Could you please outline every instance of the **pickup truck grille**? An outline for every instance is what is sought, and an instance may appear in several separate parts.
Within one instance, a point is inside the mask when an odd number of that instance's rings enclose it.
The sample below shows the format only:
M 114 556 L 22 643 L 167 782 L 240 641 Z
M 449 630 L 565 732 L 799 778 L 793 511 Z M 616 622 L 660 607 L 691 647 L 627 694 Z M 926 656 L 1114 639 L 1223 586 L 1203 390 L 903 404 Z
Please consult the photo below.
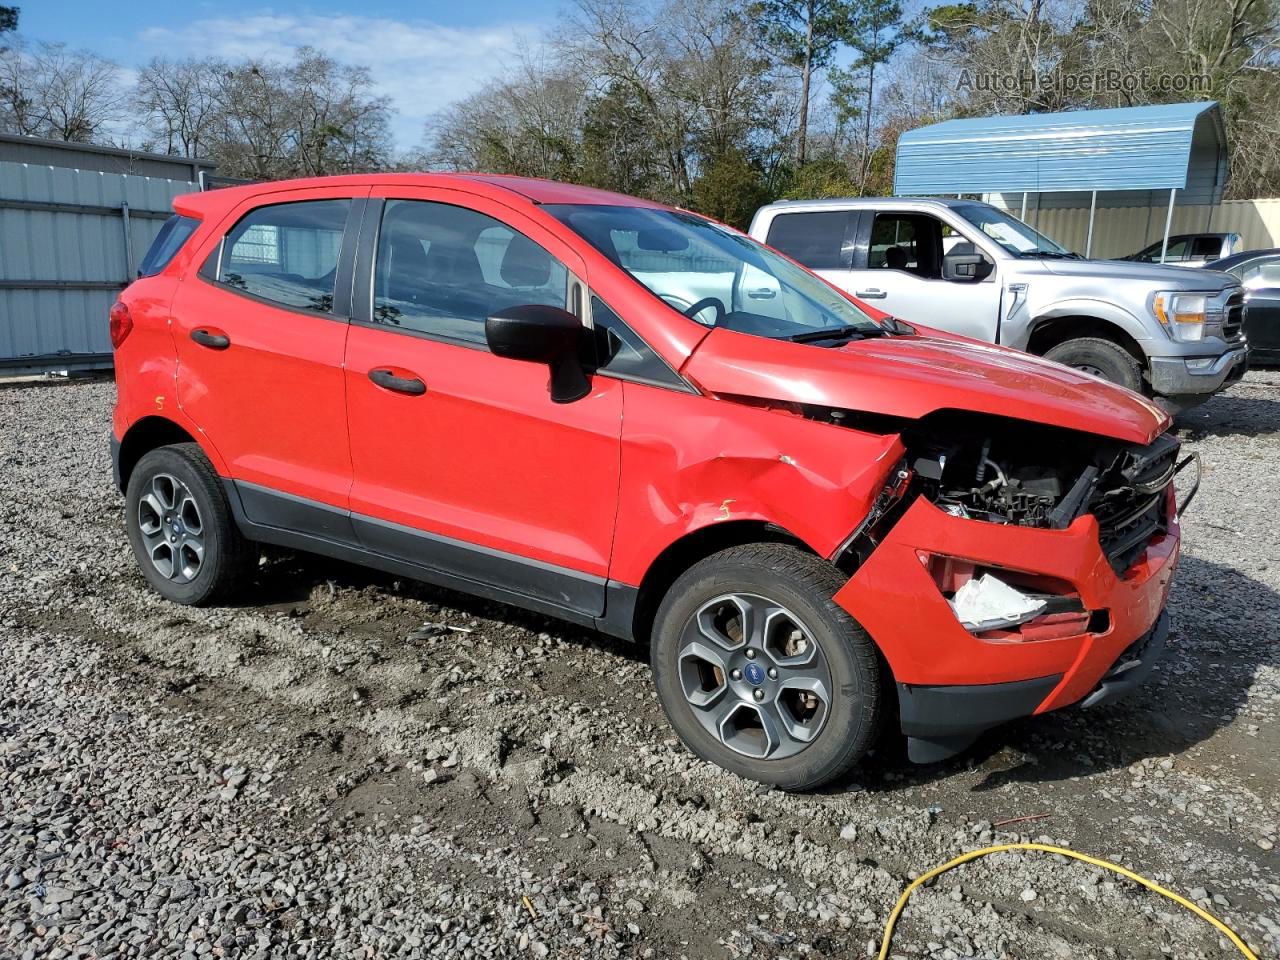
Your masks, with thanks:
M 1243 293 L 1238 290 L 1229 296 L 1224 306 L 1223 321 L 1223 339 L 1233 341 L 1240 339 L 1243 325 L 1244 311 L 1244 300 Z
M 1168 523 L 1167 489 L 1173 478 L 1179 447 L 1177 440 L 1165 433 L 1149 446 L 1128 450 L 1100 479 L 1089 506 L 1099 525 L 1099 538 L 1102 549 L 1117 574 L 1122 574 L 1138 560 L 1154 537 L 1166 531 Z

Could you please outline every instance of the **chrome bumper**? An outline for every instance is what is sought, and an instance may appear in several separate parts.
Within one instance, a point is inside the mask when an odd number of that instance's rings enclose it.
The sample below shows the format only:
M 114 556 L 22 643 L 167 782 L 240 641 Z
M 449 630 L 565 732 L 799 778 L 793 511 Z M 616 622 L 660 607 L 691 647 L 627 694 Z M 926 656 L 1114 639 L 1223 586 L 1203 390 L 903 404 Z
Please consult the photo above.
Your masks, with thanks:
M 1193 395 L 1206 395 L 1214 393 L 1243 376 L 1248 366 L 1248 344 L 1241 344 L 1213 358 L 1150 357 L 1150 384 L 1154 393 L 1166 396 Z

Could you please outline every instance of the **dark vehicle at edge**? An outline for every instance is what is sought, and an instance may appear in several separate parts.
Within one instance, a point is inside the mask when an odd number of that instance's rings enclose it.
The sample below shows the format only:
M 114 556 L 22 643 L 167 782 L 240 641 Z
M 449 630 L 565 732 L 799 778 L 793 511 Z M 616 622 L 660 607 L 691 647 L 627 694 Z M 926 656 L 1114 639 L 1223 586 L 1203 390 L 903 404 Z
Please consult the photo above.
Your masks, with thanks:
M 1239 253 L 1213 262 L 1204 268 L 1230 273 L 1242 283 L 1245 293 L 1244 331 L 1250 347 L 1250 363 L 1261 365 L 1280 365 L 1280 247 Z

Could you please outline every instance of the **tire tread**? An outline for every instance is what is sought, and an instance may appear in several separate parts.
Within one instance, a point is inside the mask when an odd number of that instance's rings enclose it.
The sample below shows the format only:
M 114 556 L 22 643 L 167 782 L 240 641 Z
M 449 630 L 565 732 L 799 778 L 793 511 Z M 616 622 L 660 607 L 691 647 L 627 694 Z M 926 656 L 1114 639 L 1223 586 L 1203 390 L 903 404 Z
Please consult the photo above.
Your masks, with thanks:
M 1045 353 L 1046 358 L 1072 367 L 1072 362 L 1061 360 L 1053 354 L 1060 352 L 1065 353 L 1067 348 L 1075 347 L 1098 351 L 1108 356 L 1123 370 L 1123 374 L 1128 381 L 1117 384 L 1140 393 L 1143 387 L 1143 375 L 1142 364 L 1122 346 L 1111 340 L 1097 337 L 1077 337 L 1059 343 Z

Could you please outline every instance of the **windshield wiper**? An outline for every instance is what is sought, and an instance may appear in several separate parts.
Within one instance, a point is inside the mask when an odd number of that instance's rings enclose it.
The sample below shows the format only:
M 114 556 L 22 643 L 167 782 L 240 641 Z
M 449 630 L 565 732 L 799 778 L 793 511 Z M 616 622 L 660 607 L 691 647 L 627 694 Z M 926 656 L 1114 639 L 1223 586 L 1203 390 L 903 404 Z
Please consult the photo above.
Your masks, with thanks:
M 845 340 L 883 335 L 885 331 L 878 327 L 868 327 L 856 325 L 843 326 L 799 333 L 786 338 L 792 342 L 803 343 L 831 340 Z
M 1031 250 L 1018 253 L 1019 258 L 1045 258 L 1060 259 L 1083 260 L 1082 256 L 1074 252 L 1063 252 L 1044 250 Z

